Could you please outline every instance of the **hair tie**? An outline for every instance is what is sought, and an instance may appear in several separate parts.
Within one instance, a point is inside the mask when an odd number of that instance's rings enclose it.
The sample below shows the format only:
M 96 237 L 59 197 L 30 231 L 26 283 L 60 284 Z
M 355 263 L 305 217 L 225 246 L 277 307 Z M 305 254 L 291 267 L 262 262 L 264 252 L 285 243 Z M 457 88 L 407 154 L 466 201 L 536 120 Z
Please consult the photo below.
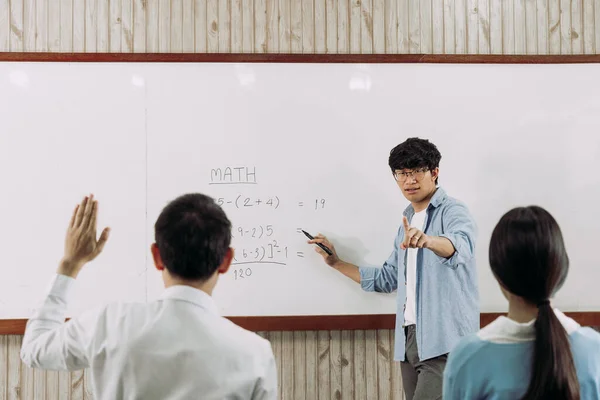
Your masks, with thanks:
M 547 300 L 543 300 L 537 304 L 538 308 L 545 305 L 549 305 L 550 304 L 550 300 L 546 299 Z

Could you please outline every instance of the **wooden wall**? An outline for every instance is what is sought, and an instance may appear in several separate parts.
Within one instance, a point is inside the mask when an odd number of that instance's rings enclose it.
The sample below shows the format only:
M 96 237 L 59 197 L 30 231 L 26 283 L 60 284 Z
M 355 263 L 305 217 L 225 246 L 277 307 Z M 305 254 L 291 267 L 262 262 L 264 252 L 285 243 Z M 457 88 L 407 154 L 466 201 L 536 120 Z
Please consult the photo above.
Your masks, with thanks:
M 507 54 L 600 54 L 600 0 L 0 0 L 0 51 L 73 52 L 167 52 L 386 53 Z M 280 390 L 282 399 L 403 399 L 398 363 L 391 362 L 393 351 L 393 330 L 369 331 L 274 332 L 261 334 L 271 340 L 279 365 Z M 20 363 L 19 352 L 22 336 L 0 336 L 0 399 L 92 399 L 87 375 L 83 372 L 61 373 L 29 370 Z

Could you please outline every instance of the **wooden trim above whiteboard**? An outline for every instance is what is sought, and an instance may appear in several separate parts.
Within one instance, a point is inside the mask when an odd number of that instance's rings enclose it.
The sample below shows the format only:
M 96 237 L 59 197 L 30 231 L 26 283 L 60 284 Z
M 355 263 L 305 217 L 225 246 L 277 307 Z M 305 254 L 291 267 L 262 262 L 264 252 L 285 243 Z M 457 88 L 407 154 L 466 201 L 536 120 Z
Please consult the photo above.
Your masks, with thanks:
M 382 314 L 380 315 L 334 315 L 312 316 L 286 316 L 264 317 L 228 317 L 231 321 L 244 328 L 254 332 L 263 331 L 304 331 L 309 330 L 313 331 L 324 330 L 358 330 L 395 329 L 395 314 Z M 24 334 L 27 319 L 8 319 L 0 321 L 0 335 L 20 335 Z M 566 314 L 584 326 L 600 327 L 600 312 L 566 312 Z M 480 319 L 481 328 L 485 326 L 502 314 L 498 313 L 482 313 Z
M 404 54 L 283 54 L 263 53 L 259 54 L 241 53 L 53 53 L 31 52 L 0 52 L 0 61 L 7 62 L 81 62 L 163 62 L 198 63 L 203 62 L 226 63 L 232 62 L 239 63 L 403 63 L 448 63 L 471 64 L 565 64 L 600 63 L 600 54 L 582 55 L 454 55 Z

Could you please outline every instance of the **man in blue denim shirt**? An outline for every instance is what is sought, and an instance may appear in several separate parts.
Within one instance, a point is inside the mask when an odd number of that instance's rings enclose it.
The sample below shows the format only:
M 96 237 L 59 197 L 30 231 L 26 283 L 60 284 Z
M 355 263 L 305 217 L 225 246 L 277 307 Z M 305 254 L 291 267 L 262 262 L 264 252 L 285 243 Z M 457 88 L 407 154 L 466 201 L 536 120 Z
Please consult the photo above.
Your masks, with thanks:
M 416 138 L 410 138 L 393 149 L 390 154 L 389 165 L 398 185 L 406 199 L 411 203 L 404 212 L 403 222 L 394 241 L 393 251 L 381 268 L 356 266 L 339 259 L 332 244 L 323 235 L 318 235 L 308 243 L 321 243 L 330 248 L 333 254 L 329 255 L 318 247 L 316 249 L 329 265 L 361 284 L 363 290 L 389 293 L 397 290 L 397 306 L 395 348 L 395 360 L 400 361 L 404 391 L 408 400 L 441 399 L 442 393 L 443 372 L 448 354 L 462 337 L 479 330 L 479 299 L 475 258 L 476 225 L 466 206 L 457 200 L 448 196 L 442 188 L 438 187 L 439 165 L 441 155 L 435 145 L 427 140 Z

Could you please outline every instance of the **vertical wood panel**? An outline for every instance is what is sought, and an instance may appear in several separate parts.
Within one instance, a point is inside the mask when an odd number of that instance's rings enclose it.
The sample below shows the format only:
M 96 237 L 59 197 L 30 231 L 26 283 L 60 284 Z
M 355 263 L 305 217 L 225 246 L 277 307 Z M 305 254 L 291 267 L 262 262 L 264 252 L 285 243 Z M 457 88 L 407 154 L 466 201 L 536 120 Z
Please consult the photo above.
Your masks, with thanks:
M 367 391 L 366 352 L 365 331 L 354 331 L 353 336 L 354 336 L 353 351 L 354 378 L 355 394 L 355 398 L 360 399 L 367 398 Z M 348 339 L 343 342 L 350 342 L 352 339 Z
M 527 54 L 527 38 L 526 19 L 526 15 L 525 0 L 514 0 L 514 21 L 515 53 L 519 55 Z
M 303 46 L 302 33 L 302 0 L 291 2 L 291 11 L 290 9 L 291 17 L 291 53 L 302 53 Z
M 32 385 L 33 395 L 32 399 L 44 399 L 46 393 L 47 375 L 47 371 L 39 369 L 31 369 L 23 365 L 23 369 L 24 367 L 33 379 Z
M 107 52 L 109 48 L 109 4 L 108 0 L 97 0 L 97 32 L 96 47 L 98 52 Z
M 493 54 L 502 54 L 502 0 L 490 0 L 490 52 Z
M 257 53 L 263 53 L 267 51 L 267 45 L 266 41 L 267 29 L 266 0 L 254 0 L 254 42 L 255 46 L 254 51 Z
M 455 54 L 463 54 L 467 53 L 468 46 L 467 43 L 467 22 L 466 18 L 467 4 L 466 0 L 455 0 Z
M 254 52 L 254 0 L 242 0 L 242 6 L 243 14 L 242 12 L 243 24 L 243 52 L 250 53 Z
M 338 49 L 338 0 L 326 0 L 326 28 L 325 26 L 326 34 L 326 53 L 337 53 Z
M 398 0 L 385 0 L 384 7 L 384 19 L 385 28 L 384 26 L 385 36 L 385 53 L 396 53 L 399 51 L 398 38 L 399 37 L 398 32 L 399 25 L 398 16 Z
M 503 54 L 514 54 L 515 50 L 515 35 L 514 2 L 512 1 L 519 1 L 517 0 L 503 0 L 503 30 L 502 28 L 503 36 Z
M 8 360 L 8 336 L 0 335 L 0 400 L 7 400 L 8 388 L 8 375 L 9 371 Z
M 195 52 L 207 52 L 207 5 L 205 0 L 195 0 L 194 4 L 195 26 Z M 243 42 L 238 45 L 243 48 Z M 240 25 L 242 26 L 244 22 L 239 21 Z M 240 41 L 244 39 L 240 34 Z M 241 13 L 239 18 L 242 18 Z
M 84 373 L 83 385 L 84 399 L 88 400 L 92 400 L 93 398 L 93 386 L 91 380 L 91 373 L 87 369 Z
M 583 5 L 582 0 L 571 0 L 571 12 L 572 10 L 571 19 L 571 34 L 572 54 L 583 54 Z
M 329 365 L 330 371 L 330 379 L 331 399 L 341 399 L 343 394 L 341 371 L 341 331 L 330 331 L 330 355 L 329 359 L 330 363 Z
M 360 13 L 361 25 L 360 29 L 361 41 L 361 53 L 365 54 L 369 54 L 373 53 L 373 4 L 372 0 L 361 0 L 359 10 L 360 8 Z
M 291 6 L 289 0 L 279 0 L 279 24 L 278 28 L 279 38 L 278 42 L 280 53 L 291 53 Z
M 294 349 L 294 333 L 292 332 L 286 331 L 282 333 L 282 369 L 280 385 L 281 387 L 281 398 L 284 400 L 289 400 L 294 398 Z
M 293 364 L 287 364 L 289 365 L 293 365 L 293 381 L 294 399 L 306 399 L 306 333 L 303 331 L 298 331 L 293 333 Z
M 274 356 L 276 363 L 277 371 L 278 393 L 278 398 L 281 398 L 282 378 L 282 371 L 284 368 L 284 361 L 282 358 L 283 341 L 283 337 L 282 332 L 269 332 L 268 336 Z
M 219 0 L 219 52 L 223 53 L 227 53 L 231 52 L 231 19 L 230 0 Z
M 121 0 L 121 22 L 120 26 L 121 30 L 121 52 L 133 52 L 134 43 L 134 7 L 133 0 Z
M 335 0 L 337 3 L 337 8 L 338 12 L 337 19 L 337 44 L 336 53 L 350 53 L 351 31 L 351 0 Z
M 430 54 L 432 51 L 433 44 L 432 39 L 433 28 L 432 25 L 432 0 L 421 0 L 419 5 L 420 9 L 420 52 Z
M 385 3 L 386 0 L 372 0 L 373 2 L 372 26 L 373 42 L 373 53 L 380 54 L 386 53 L 386 31 L 385 26 L 386 26 Z
M 182 11 L 183 15 L 182 30 L 182 52 L 187 53 L 193 53 L 195 48 L 195 35 L 194 6 L 194 0 L 183 0 L 183 5 Z
M 35 51 L 42 52 L 48 52 L 48 5 L 47 1 L 41 0 L 37 0 L 35 6 L 36 11 L 35 28 Z
M 398 28 L 397 27 L 398 43 L 398 52 L 405 54 L 410 52 L 409 17 L 409 0 L 396 0 L 397 2 Z
M 317 335 L 318 367 L 317 365 L 318 383 L 318 400 L 331 399 L 330 370 L 330 332 L 324 331 L 319 331 Z
M 549 48 L 550 54 L 561 54 L 561 27 L 560 0 L 549 0 Z
M 537 0 L 525 0 L 525 11 L 526 19 L 525 23 L 526 33 L 526 44 L 527 54 L 538 54 L 537 19 L 538 21 L 537 8 Z
M 432 49 L 432 53 L 437 54 L 443 54 L 446 42 L 445 37 L 445 30 L 444 19 L 445 9 L 444 0 L 432 0 L 432 25 L 433 29 L 432 38 L 433 45 Z
M 53 52 L 60 52 L 61 18 L 60 8 L 61 4 L 60 1 L 56 0 L 54 4 L 50 3 L 50 7 L 48 9 L 48 51 Z
M 71 400 L 85 400 L 84 375 L 84 370 L 79 371 L 71 372 Z
M 215 53 L 219 51 L 219 31 L 220 27 L 219 25 L 218 4 L 218 0 L 207 0 L 207 41 L 208 45 L 207 50 L 210 53 Z
M 314 0 L 314 52 L 320 54 L 327 53 L 327 42 L 328 38 L 327 31 L 327 4 L 326 0 Z
M 146 28 L 147 0 L 134 0 L 133 17 L 133 51 L 137 53 L 145 52 L 147 47 Z M 192 16 L 193 19 L 193 13 Z
M 267 0 L 267 52 L 279 52 L 279 0 Z
M 178 0 L 174 1 L 171 1 L 170 10 L 169 24 L 170 30 L 170 39 L 169 52 L 180 53 L 183 51 L 183 5 L 182 0 Z
M 409 51 L 411 53 L 420 53 L 421 51 L 420 39 L 421 35 L 420 20 L 420 0 L 408 0 L 408 19 Z
M 537 40 L 538 38 L 537 48 L 538 54 L 548 54 L 549 52 L 548 34 L 549 30 L 549 17 L 548 0 L 537 0 L 537 5 L 536 9 L 537 15 Z
M 387 399 L 391 398 L 392 385 L 391 384 L 391 373 L 390 369 L 391 353 L 389 330 L 379 330 L 376 332 L 377 338 L 377 370 L 379 399 Z
M 158 28 L 159 52 L 168 52 L 170 48 L 170 24 L 169 24 L 171 17 L 171 5 L 169 0 L 159 0 L 158 19 Z
M 349 23 L 348 28 L 350 32 L 350 53 L 359 54 L 361 53 L 361 46 L 362 42 L 361 29 L 362 22 L 361 13 L 361 0 L 350 0 L 350 9 L 349 7 L 350 15 L 350 19 Z
M 313 53 L 315 40 L 314 35 L 314 0 L 301 0 L 302 8 L 302 53 Z
M 477 54 L 479 45 L 479 28 L 478 5 L 478 0 L 467 0 L 467 14 L 466 18 L 467 28 L 467 52 L 470 54 Z M 511 1 L 513 0 L 506 0 Z
M 10 14 L 9 0 L 0 0 L 0 51 L 5 52 L 10 51 Z
M 23 398 L 21 395 L 22 391 L 21 386 L 21 365 L 20 354 L 19 354 L 22 342 L 22 336 L 13 335 L 9 335 L 7 340 L 8 344 L 7 353 L 7 368 L 8 372 L 7 381 L 7 400 L 22 400 Z
M 317 331 L 307 331 L 306 334 L 306 392 L 305 399 L 317 399 L 318 387 L 318 346 Z
M 123 29 L 122 24 L 122 5 L 121 0 L 110 0 L 110 35 L 109 48 L 111 52 L 121 52 L 121 33 Z
M 59 398 L 60 400 L 69 399 L 70 389 L 70 373 L 66 371 L 61 371 L 59 372 L 58 383 L 58 388 Z
M 561 38 L 561 54 L 572 54 L 571 31 L 572 28 L 571 23 L 571 0 L 560 0 L 560 16 Z
M 594 9 L 594 0 L 584 0 L 583 9 L 583 36 L 584 48 L 583 50 L 585 54 L 594 54 L 596 46 L 595 43 L 595 32 Z
M 594 5 L 595 19 L 594 23 L 595 37 L 595 50 L 596 54 L 600 52 L 600 0 L 594 0 Z
M 146 51 L 153 53 L 159 52 L 159 46 L 159 0 L 146 0 Z M 196 24 L 200 21 L 199 15 L 196 13 Z M 197 0 L 196 3 L 201 2 L 205 5 L 205 0 Z M 198 14 L 199 7 L 196 5 L 196 11 Z
M 47 371 L 46 378 L 46 386 L 45 390 L 46 396 L 46 400 L 61 400 L 59 393 L 59 371 Z M 44 399 L 41 396 L 40 399 Z
M 452 54 L 456 52 L 456 29 L 455 25 L 456 17 L 456 13 L 457 1 L 453 0 L 443 0 L 443 15 L 444 37 L 444 46 L 443 53 L 448 54 Z
M 97 47 L 97 43 L 96 39 L 97 35 L 97 0 L 84 0 L 85 7 L 84 40 L 84 51 L 89 52 L 96 52 Z
M 479 41 L 478 46 L 478 54 L 490 54 L 491 43 L 490 36 L 490 17 L 489 0 L 478 0 L 478 24 L 479 22 L 478 37 Z
M 24 364 L 20 362 L 20 379 L 21 377 L 19 392 L 22 399 L 36 399 L 34 390 L 35 378 L 33 369 L 28 367 Z M 18 353 L 19 349 L 14 349 L 14 351 Z
M 24 8 L 23 6 L 24 20 L 23 37 L 24 41 L 23 48 L 24 51 L 35 51 L 36 47 L 36 7 L 35 0 L 24 0 Z
M 241 53 L 243 50 L 243 19 L 242 0 L 232 0 L 231 11 L 231 40 L 232 52 L 237 53 Z
M 24 23 L 23 6 L 23 2 L 17 0 L 13 1 L 9 0 L 8 3 L 10 6 L 10 51 L 23 51 L 23 31 Z
M 361 385 L 361 376 L 355 372 L 355 352 L 354 347 L 356 342 L 354 339 L 354 332 L 349 330 L 345 330 L 341 332 L 341 356 L 340 360 L 341 370 L 341 376 L 342 398 L 347 398 L 351 399 L 356 398 L 362 398 L 358 391 L 356 391 L 356 387 Z
M 365 333 L 366 363 L 365 367 L 366 375 L 366 394 L 378 393 L 378 368 L 377 355 L 378 351 L 377 346 L 377 335 L 375 330 L 367 330 Z

